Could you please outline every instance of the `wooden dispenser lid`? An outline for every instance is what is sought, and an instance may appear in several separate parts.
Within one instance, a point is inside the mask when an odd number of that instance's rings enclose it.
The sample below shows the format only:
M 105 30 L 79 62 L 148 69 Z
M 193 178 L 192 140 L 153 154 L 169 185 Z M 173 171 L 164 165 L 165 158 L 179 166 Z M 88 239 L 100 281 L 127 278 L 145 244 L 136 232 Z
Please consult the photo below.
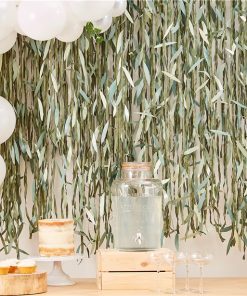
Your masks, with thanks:
M 152 166 L 152 163 L 150 162 L 123 162 L 122 165 L 122 169 L 125 170 L 131 169 L 135 170 L 133 169 L 140 170 L 151 170 Z

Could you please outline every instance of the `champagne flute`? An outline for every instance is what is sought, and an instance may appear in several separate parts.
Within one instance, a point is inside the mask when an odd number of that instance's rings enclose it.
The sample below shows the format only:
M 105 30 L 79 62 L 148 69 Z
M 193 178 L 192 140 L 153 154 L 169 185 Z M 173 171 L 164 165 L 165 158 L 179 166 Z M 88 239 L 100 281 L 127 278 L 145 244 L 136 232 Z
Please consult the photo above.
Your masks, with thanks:
M 161 290 L 160 287 L 160 274 L 161 268 L 163 261 L 162 254 L 163 256 L 162 252 L 158 251 L 154 251 L 150 253 L 150 261 L 155 264 L 157 273 L 157 291 L 160 295 Z
M 176 264 L 175 259 L 174 252 L 170 251 L 163 253 L 163 260 L 171 267 L 172 271 L 174 274 L 172 276 L 172 294 L 176 294 L 175 277 L 175 262 Z

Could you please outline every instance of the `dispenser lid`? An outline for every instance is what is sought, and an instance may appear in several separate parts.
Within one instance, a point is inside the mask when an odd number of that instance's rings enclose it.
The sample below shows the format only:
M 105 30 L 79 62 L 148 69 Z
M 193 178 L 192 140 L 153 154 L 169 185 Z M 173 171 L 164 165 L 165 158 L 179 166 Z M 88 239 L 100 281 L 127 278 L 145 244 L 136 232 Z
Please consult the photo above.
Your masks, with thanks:
M 122 165 L 122 169 L 125 170 L 131 169 L 132 170 L 151 170 L 152 168 L 152 163 L 150 162 L 123 162 Z

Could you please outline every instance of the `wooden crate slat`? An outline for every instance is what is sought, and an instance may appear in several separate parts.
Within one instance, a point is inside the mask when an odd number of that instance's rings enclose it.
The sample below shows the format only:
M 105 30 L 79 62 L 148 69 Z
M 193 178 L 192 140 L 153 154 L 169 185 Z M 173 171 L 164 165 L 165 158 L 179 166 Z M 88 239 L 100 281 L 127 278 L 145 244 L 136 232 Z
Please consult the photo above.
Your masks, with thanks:
M 157 277 L 157 272 L 102 272 L 102 289 L 105 290 L 109 289 L 110 290 L 118 289 L 129 290 L 157 290 L 158 284 L 162 291 L 163 290 L 171 291 L 172 287 L 172 283 L 173 273 L 171 272 L 160 272 L 159 277 Z
M 100 261 L 99 266 L 100 271 L 156 271 L 157 268 L 155 263 L 152 263 L 150 259 L 150 252 L 125 252 L 114 250 L 99 250 L 98 256 L 99 256 L 98 260 Z M 172 266 L 164 262 L 161 265 L 161 270 L 166 271 L 172 271 Z M 168 251 L 168 249 L 161 249 L 164 253 Z

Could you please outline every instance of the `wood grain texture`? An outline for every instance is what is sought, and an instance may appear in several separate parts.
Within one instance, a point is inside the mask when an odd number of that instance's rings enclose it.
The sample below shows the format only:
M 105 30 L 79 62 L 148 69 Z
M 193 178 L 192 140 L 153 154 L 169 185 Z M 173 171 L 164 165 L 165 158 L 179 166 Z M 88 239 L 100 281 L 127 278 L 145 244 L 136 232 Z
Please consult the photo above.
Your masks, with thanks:
M 156 271 L 157 267 L 154 263 L 150 261 L 150 252 L 126 252 L 108 249 L 109 250 L 105 250 L 99 249 L 97 255 L 98 267 L 101 272 L 108 271 Z M 172 266 L 164 262 L 161 266 L 161 270 L 166 271 L 172 271 Z M 162 251 L 164 254 L 169 250 L 164 248 Z
M 161 290 L 163 290 L 172 293 L 172 282 L 173 272 L 160 272 L 159 275 L 155 272 L 102 272 L 102 290 L 155 290 L 159 286 Z
M 157 265 L 150 260 L 150 252 L 126 252 L 110 249 L 100 249 L 97 253 L 97 285 L 98 289 L 119 289 L 137 290 L 144 289 L 155 289 L 158 284 L 158 279 L 162 289 L 170 291 L 172 290 L 172 284 L 173 270 L 172 266 L 164 262 L 160 267 L 161 272 L 159 278 L 157 276 Z M 171 251 L 164 248 L 159 251 L 164 254 Z
M 0 276 L 0 295 L 23 295 L 36 294 L 45 293 L 47 290 L 47 274 L 45 273 L 35 273 L 33 274 L 12 274 L 4 275 Z
M 157 292 L 148 290 L 137 290 L 133 291 L 129 290 L 105 290 L 99 291 L 97 288 L 95 279 L 87 279 L 83 280 L 78 280 L 76 285 L 71 287 L 49 287 L 48 292 L 43 295 L 50 296 L 72 296 L 76 295 L 91 296 L 152 296 L 157 295 Z M 205 279 L 204 281 L 205 287 L 207 291 L 204 295 L 211 296 L 246 296 L 247 286 L 247 278 L 212 278 L 210 279 Z M 192 289 L 198 288 L 199 279 L 190 279 L 190 285 Z M 177 289 L 184 288 L 184 279 L 177 279 L 176 284 Z M 182 296 L 189 295 L 198 295 L 193 293 L 186 294 L 180 293 L 178 295 Z

